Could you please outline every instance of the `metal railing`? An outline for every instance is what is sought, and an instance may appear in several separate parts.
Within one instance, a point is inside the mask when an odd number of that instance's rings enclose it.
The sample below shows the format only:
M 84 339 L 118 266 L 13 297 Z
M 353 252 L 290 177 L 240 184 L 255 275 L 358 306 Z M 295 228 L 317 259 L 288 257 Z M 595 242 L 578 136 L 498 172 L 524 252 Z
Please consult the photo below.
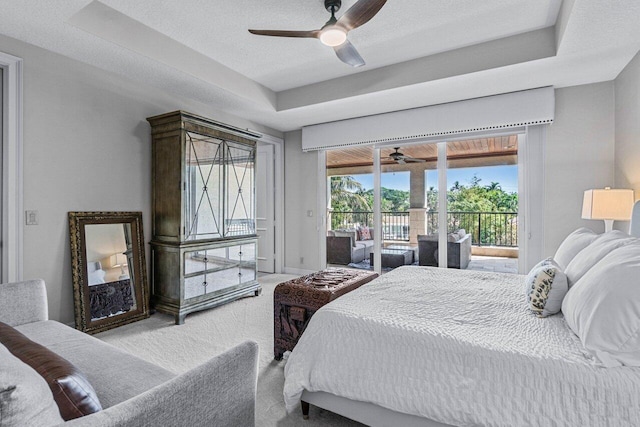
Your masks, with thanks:
M 467 233 L 471 234 L 472 241 L 472 245 L 479 246 L 487 246 L 518 247 L 518 212 L 455 212 L 448 212 L 447 219 L 447 232 L 451 233 L 461 229 L 465 229 Z M 438 212 L 430 211 L 426 213 L 426 222 L 427 234 L 437 233 L 438 229 Z
M 384 240 L 397 241 L 409 241 L 409 212 L 382 212 L 382 231 Z M 330 213 L 330 219 L 331 229 L 352 229 L 361 226 L 373 227 L 373 212 L 340 212 L 334 211 Z
M 455 212 L 448 212 L 447 219 L 447 232 L 451 233 L 464 228 L 467 233 L 471 234 L 472 244 L 476 246 L 487 246 L 518 247 L 518 212 Z M 382 219 L 383 239 L 394 241 L 409 241 L 409 212 L 382 212 Z M 344 212 L 332 211 L 330 215 L 331 229 L 347 229 L 365 225 L 373 228 L 373 212 Z M 428 211 L 425 217 L 427 234 L 438 233 L 438 212 Z

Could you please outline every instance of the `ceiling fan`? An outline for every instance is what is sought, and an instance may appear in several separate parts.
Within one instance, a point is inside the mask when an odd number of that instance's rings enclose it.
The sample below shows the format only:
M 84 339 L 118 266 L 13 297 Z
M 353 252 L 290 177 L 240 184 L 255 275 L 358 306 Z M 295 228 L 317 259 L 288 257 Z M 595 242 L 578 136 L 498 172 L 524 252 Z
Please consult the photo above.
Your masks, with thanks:
M 400 164 L 404 164 L 408 162 L 424 162 L 427 160 L 414 158 L 404 155 L 403 153 L 399 152 L 399 147 L 395 147 L 395 152 L 391 153 L 387 158 L 394 160 L 396 163 Z
M 305 31 L 271 30 L 248 30 L 251 34 L 270 36 L 285 37 L 308 38 L 317 38 L 324 44 L 333 48 L 339 59 L 345 63 L 354 67 L 359 67 L 365 65 L 365 62 L 355 48 L 349 41 L 347 37 L 348 32 L 365 24 L 376 15 L 386 2 L 386 0 L 359 0 L 338 19 L 334 15 L 341 8 L 342 0 L 324 0 L 325 8 L 331 13 L 331 17 L 321 29 Z

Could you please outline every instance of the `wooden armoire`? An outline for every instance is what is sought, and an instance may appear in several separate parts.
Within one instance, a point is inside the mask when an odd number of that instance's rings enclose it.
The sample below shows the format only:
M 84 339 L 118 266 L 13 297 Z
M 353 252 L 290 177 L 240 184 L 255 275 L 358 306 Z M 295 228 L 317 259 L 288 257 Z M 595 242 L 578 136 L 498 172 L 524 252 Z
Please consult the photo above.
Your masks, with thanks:
M 257 281 L 257 267 L 256 258 L 257 242 L 255 214 L 255 164 L 256 142 L 261 135 L 182 111 L 176 111 L 146 119 L 151 124 L 152 142 L 152 183 L 153 189 L 151 259 L 151 293 L 152 305 L 156 310 L 175 315 L 176 324 L 183 324 L 188 313 L 209 308 L 246 296 L 260 294 L 261 288 Z

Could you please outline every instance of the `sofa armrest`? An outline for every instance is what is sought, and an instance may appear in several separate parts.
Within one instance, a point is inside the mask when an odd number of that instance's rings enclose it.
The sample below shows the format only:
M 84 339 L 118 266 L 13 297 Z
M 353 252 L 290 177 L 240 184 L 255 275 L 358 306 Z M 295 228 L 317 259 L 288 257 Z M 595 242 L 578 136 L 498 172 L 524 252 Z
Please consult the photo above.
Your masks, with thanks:
M 352 258 L 353 243 L 351 237 L 335 236 L 326 236 L 326 245 L 327 263 L 332 264 L 337 264 L 346 265 L 350 263 Z
M 0 321 L 9 325 L 13 326 L 40 321 L 48 320 L 48 306 L 46 288 L 44 281 L 40 279 L 26 281 L 0 284 Z
M 258 343 L 247 341 L 181 375 L 131 399 L 96 413 L 66 422 L 63 426 L 101 427 L 134 426 L 144 427 L 159 426 L 191 426 L 195 427 L 224 426 L 255 426 L 255 405 L 257 382 L 258 356 Z
M 459 244 L 468 243 L 466 242 L 470 243 L 471 241 L 471 234 L 465 234 L 465 236 L 458 240 L 456 243 L 461 243 Z

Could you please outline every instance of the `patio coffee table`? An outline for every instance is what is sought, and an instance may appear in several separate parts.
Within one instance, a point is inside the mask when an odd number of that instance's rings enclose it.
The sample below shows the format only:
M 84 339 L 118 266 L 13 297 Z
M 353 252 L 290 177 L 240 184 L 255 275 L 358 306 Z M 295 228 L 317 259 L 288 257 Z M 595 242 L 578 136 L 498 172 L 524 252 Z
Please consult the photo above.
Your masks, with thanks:
M 405 265 L 411 265 L 413 262 L 413 257 L 414 253 L 412 249 L 396 249 L 382 248 L 381 251 L 381 264 L 382 268 L 396 268 Z M 370 257 L 370 264 L 373 268 L 374 264 L 374 254 L 375 253 L 371 252 Z

